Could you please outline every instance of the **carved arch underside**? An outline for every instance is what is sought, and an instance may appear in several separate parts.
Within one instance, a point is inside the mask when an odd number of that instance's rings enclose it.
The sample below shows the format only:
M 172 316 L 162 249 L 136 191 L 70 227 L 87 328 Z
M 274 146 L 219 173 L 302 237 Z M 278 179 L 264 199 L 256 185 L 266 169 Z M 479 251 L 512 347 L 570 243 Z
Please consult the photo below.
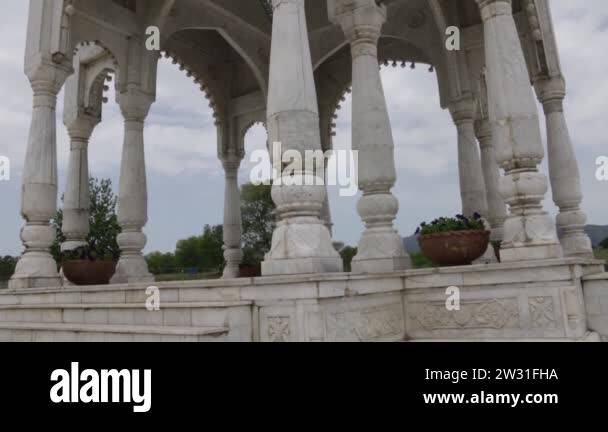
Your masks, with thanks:
M 319 108 L 322 144 L 323 149 L 327 150 L 332 147 L 331 140 L 335 133 L 335 121 L 338 117 L 338 112 L 347 95 L 351 93 L 352 81 L 352 62 L 349 45 L 345 45 L 316 69 L 315 74 L 315 79 L 319 104 Z M 380 65 L 399 67 L 403 68 L 405 73 L 411 69 L 421 66 L 431 72 L 435 71 L 435 62 L 420 48 L 404 40 L 393 37 L 382 37 L 379 43 L 378 57 Z M 441 85 L 439 70 L 437 70 L 438 81 Z M 440 93 L 442 87 L 438 85 Z
M 71 117 L 77 117 L 82 114 L 101 120 L 102 106 L 108 100 L 103 94 L 110 89 L 105 83 L 111 80 L 111 76 L 119 72 L 118 64 L 112 53 L 96 42 L 81 42 L 74 51 L 74 75 L 69 77 L 66 86 L 64 113 L 64 118 L 69 121 Z
M 261 91 L 266 95 L 266 83 L 261 83 L 250 64 L 225 36 L 221 31 L 209 28 L 185 28 L 173 33 L 163 44 L 165 51 L 181 69 L 194 78 L 195 82 L 200 85 L 206 96 L 210 101 L 210 106 L 214 111 L 217 122 L 226 121 L 230 116 L 230 100 Z

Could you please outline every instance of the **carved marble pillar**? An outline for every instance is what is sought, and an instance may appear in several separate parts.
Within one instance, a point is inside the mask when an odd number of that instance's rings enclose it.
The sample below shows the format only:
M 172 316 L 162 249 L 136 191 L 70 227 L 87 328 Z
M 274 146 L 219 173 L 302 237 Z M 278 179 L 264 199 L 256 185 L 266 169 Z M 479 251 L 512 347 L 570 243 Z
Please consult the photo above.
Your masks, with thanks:
M 487 203 L 488 205 L 487 218 L 492 230 L 491 240 L 498 241 L 502 241 L 503 235 L 503 226 L 507 215 L 505 202 L 499 192 L 500 171 L 496 161 L 496 155 L 493 144 L 491 126 L 487 118 L 476 122 L 475 129 L 476 136 L 479 142 L 481 154 L 481 165 L 485 182 Z
M 501 194 L 511 209 L 505 222 L 501 256 L 502 262 L 557 258 L 563 256 L 553 221 L 544 209 L 542 203 L 548 188 L 547 178 L 538 168 L 544 156 L 537 109 L 524 56 L 512 12 L 511 0 L 476 0 L 480 7 L 484 28 L 484 41 L 487 73 L 488 107 L 497 160 L 506 173 L 500 182 Z
M 322 208 L 320 217 L 322 221 L 327 228 L 330 233 L 332 237 L 333 225 L 330 206 L 329 202 L 329 198 L 326 187 L 326 193 Z
M 9 282 L 9 288 L 13 289 L 60 286 L 61 280 L 57 271 L 57 264 L 50 253 L 50 248 L 55 238 L 55 230 L 50 225 L 50 220 L 55 217 L 57 208 L 57 162 L 56 139 L 56 107 L 57 95 L 69 75 L 73 72 L 71 65 L 53 63 L 43 59 L 37 66 L 28 68 L 27 72 L 33 91 L 33 107 L 22 180 L 22 200 L 21 213 L 26 222 L 21 231 L 21 237 L 25 250 L 18 262 L 13 276 Z
M 267 125 L 270 143 L 281 142 L 283 152 L 293 150 L 299 152 L 302 160 L 306 160 L 304 152 L 308 150 L 321 150 L 321 143 L 318 107 L 310 51 L 304 4 L 304 0 L 273 0 L 273 23 L 271 49 L 269 89 L 267 112 Z M 280 178 L 273 183 L 272 196 L 277 208 L 278 223 L 273 236 L 271 248 L 262 264 L 263 275 L 315 273 L 342 271 L 342 260 L 332 245 L 329 231 L 319 218 L 326 192 L 322 179 L 323 173 L 314 172 L 304 167 L 293 171 L 280 173 Z
M 122 156 L 118 205 L 118 221 L 122 230 L 116 239 L 121 251 L 121 256 L 111 283 L 153 282 L 154 278 L 148 270 L 147 264 L 143 256 L 142 252 L 147 240 L 146 236 L 142 231 L 147 222 L 147 187 L 144 145 L 144 123 L 154 98 L 134 87 L 129 87 L 124 93 L 120 93 L 117 97 L 124 119 L 124 139 Z
M 89 184 L 88 147 L 89 139 L 95 127 L 101 119 L 81 113 L 77 118 L 66 124 L 70 138 L 70 153 L 64 201 L 62 231 L 66 240 L 61 246 L 62 251 L 71 250 L 87 245 L 86 239 L 89 232 L 89 211 L 90 205 Z
M 330 17 L 335 23 L 340 24 L 350 44 L 353 62 L 352 69 L 353 80 L 352 85 L 352 149 L 359 152 L 359 187 L 363 194 L 358 204 L 358 211 L 365 224 L 365 230 L 358 245 L 358 254 L 353 258 L 352 265 L 353 272 L 383 272 L 409 268 L 411 263 L 403 245 L 403 240 L 392 224 L 399 210 L 399 202 L 391 192 L 396 180 L 392 131 L 379 70 L 377 47 L 382 27 L 386 19 L 386 7 L 382 5 L 378 6 L 374 0 L 359 0 L 355 2 L 330 2 Z
M 538 99 L 542 103 L 546 119 L 549 175 L 551 181 L 553 200 L 559 209 L 557 217 L 557 226 L 560 233 L 560 241 L 565 255 L 593 258 L 592 244 L 584 230 L 588 216 L 581 210 L 582 197 L 580 175 L 576 157 L 570 137 L 564 114 L 563 103 L 566 92 L 565 81 L 560 76 L 549 79 L 539 79 L 535 84 Z
M 241 241 L 242 231 L 242 223 L 240 205 L 240 192 L 238 184 L 238 171 L 243 156 L 231 154 L 222 157 L 222 162 L 225 173 L 225 189 L 224 212 L 223 228 L 224 256 L 226 263 L 223 273 L 223 278 L 239 278 L 239 269 L 243 256 Z
M 467 217 L 472 217 L 477 213 L 482 216 L 486 227 L 489 231 L 491 227 L 488 218 L 488 207 L 485 182 L 476 140 L 474 122 L 476 111 L 476 102 L 470 96 L 451 102 L 449 108 L 458 132 L 458 156 L 459 178 L 462 206 L 462 214 Z M 497 261 L 493 246 L 489 245 L 484 255 L 473 263 L 477 264 L 488 263 Z
M 482 170 L 480 157 L 477 147 L 474 124 L 476 104 L 472 98 L 463 98 L 450 104 L 449 108 L 458 132 L 458 153 L 459 179 L 462 204 L 462 214 L 468 217 L 472 216 L 477 213 L 488 219 L 488 208 L 485 182 Z

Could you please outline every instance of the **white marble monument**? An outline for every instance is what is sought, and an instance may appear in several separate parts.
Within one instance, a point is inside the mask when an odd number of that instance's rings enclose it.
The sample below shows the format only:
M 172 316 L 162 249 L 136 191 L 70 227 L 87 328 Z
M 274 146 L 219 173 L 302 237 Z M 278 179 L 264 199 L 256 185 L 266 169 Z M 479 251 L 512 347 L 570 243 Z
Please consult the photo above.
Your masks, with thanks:
M 0 292 L 0 340 L 192 340 L 318 341 L 361 340 L 597 340 L 608 337 L 608 277 L 593 256 L 585 225 L 579 172 L 564 112 L 565 87 L 548 0 L 379 0 L 30 0 L 25 66 L 34 97 L 23 177 L 22 202 L 24 251 L 8 289 Z M 145 310 L 145 288 L 154 281 L 142 253 L 146 243 L 147 198 L 144 127 L 157 90 L 157 63 L 164 54 L 200 87 L 215 115 L 218 137 L 218 156 L 225 171 L 224 252 L 227 264 L 221 281 L 159 284 L 163 303 L 160 311 Z M 437 73 L 440 104 L 452 114 L 463 214 L 481 213 L 501 247 L 502 262 L 461 267 L 414 270 L 394 222 L 400 212 L 413 213 L 422 203 L 399 202 L 392 191 L 396 181 L 394 144 L 379 64 L 427 64 Z M 277 227 L 259 279 L 237 278 L 242 257 L 238 170 L 244 155 L 244 135 L 256 121 L 266 124 L 270 143 L 280 140 L 285 150 L 331 150 L 336 114 L 345 93 L 353 91 L 352 148 L 359 151 L 359 214 L 365 225 L 350 274 L 342 273 L 342 261 L 332 244 L 329 204 L 324 186 L 274 184 L 271 195 L 277 206 Z M 111 285 L 104 287 L 64 286 L 49 251 L 55 235 L 50 225 L 57 203 L 57 145 L 71 146 L 65 198 L 64 251 L 82 245 L 88 232 L 88 142 L 94 129 L 102 120 L 103 94 L 112 75 L 124 122 L 124 134 L 119 191 L 120 259 Z M 71 142 L 56 143 L 56 97 L 65 85 L 65 123 Z M 461 288 L 462 308 L 457 312 L 446 311 L 444 294 L 447 286 Z M 555 222 L 542 205 L 550 184 L 559 213 Z M 548 138 L 547 149 L 543 147 L 535 95 L 544 108 Z M 161 51 L 149 50 L 145 43 L 151 26 L 160 30 Z M 446 48 L 447 26 L 458 26 L 461 49 Z M 302 168 L 294 178 L 309 179 L 323 174 Z M 548 176 L 539 167 L 547 154 Z

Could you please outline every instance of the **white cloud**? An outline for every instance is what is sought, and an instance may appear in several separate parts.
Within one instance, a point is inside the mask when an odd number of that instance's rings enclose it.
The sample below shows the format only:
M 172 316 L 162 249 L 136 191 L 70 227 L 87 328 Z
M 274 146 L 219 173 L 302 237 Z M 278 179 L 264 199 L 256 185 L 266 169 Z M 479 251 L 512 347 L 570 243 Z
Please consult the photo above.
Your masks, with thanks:
M 148 118 L 145 134 L 151 208 L 150 221 L 146 229 L 152 248 L 171 250 L 175 241 L 191 231 L 198 232 L 204 223 L 221 220 L 223 171 L 217 157 L 216 132 L 208 102 L 195 84 L 167 60 L 160 63 L 157 99 Z M 407 68 L 383 69 L 383 80 L 393 128 L 398 179 L 394 191 L 402 206 L 395 224 L 403 235 L 410 234 L 421 220 L 458 212 L 460 199 L 458 189 L 456 131 L 448 113 L 440 108 L 436 76 L 421 66 L 414 71 Z M 592 223 L 608 223 L 608 208 L 605 204 L 608 184 L 597 182 L 594 177 L 596 156 L 608 154 L 606 112 L 608 96 L 608 56 L 604 54 L 608 45 L 608 3 L 604 0 L 551 0 L 562 66 L 568 85 L 566 114 L 581 171 L 585 208 Z M 0 80 L 3 100 L 0 109 L 0 154 L 11 157 L 13 171 L 19 173 L 23 163 L 31 110 L 31 90 L 22 70 L 28 2 L 14 0 L 5 2 L 0 20 Z M 108 95 L 110 102 L 104 108 L 104 122 L 94 131 L 90 147 L 90 167 L 94 174 L 118 178 L 123 135 L 122 119 L 111 90 Z M 19 253 L 18 230 L 20 225 L 18 185 L 0 185 L 0 193 L 7 204 L 0 218 L 0 253 Z M 356 210 L 357 197 L 340 198 L 335 189 L 330 189 L 335 237 L 355 245 L 363 228 Z M 351 101 L 349 97 L 339 113 L 335 148 L 350 148 Z M 67 134 L 60 120 L 58 126 L 58 154 L 60 181 L 64 181 L 69 148 Z M 262 126 L 255 126 L 246 137 L 247 152 L 266 147 L 266 135 Z M 246 181 L 252 165 L 245 161 L 240 172 L 240 182 Z M 178 224 L 171 223 L 178 207 L 187 205 L 188 211 L 179 212 L 182 221 Z M 549 193 L 545 202 L 547 208 L 553 209 Z M 57 110 L 61 121 L 61 98 Z M 166 200 L 170 205 L 160 205 L 159 200 Z M 197 197 L 193 203 L 185 197 Z

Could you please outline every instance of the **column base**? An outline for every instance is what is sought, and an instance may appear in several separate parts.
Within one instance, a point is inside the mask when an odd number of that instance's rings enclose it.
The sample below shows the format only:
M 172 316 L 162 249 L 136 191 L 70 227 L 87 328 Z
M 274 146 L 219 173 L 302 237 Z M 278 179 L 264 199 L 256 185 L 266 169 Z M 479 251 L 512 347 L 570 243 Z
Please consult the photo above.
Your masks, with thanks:
M 563 251 L 564 256 L 569 257 L 594 258 L 591 241 L 585 232 L 570 235 L 566 234 L 559 238 Z
M 13 289 L 57 287 L 62 286 L 60 277 L 57 271 L 57 264 L 49 252 L 43 252 L 27 252 L 19 259 L 13 276 L 9 281 L 8 288 Z
M 558 258 L 562 258 L 563 254 L 561 246 L 558 244 L 547 244 L 545 245 L 535 245 L 501 248 L 500 254 L 501 262 L 512 262 L 534 260 L 538 260 Z
M 383 228 L 379 230 L 372 228 L 365 231 L 359 243 L 357 255 L 352 260 L 352 272 L 372 273 L 387 272 L 403 270 L 412 268 L 411 260 L 403 245 L 403 240 L 394 229 L 387 230 Z
M 126 257 L 121 257 L 117 265 L 115 273 L 110 282 L 112 284 L 140 283 L 142 282 L 147 283 L 151 283 L 155 281 L 154 277 L 148 270 L 147 264 L 143 256 L 128 256 Z
M 343 260 L 332 245 L 329 232 L 325 226 L 320 223 L 318 219 L 314 220 L 304 218 L 300 220 L 285 220 L 280 222 L 273 234 L 272 248 L 266 255 L 262 265 L 262 275 L 308 274 L 314 273 L 343 272 Z
M 222 279 L 232 279 L 239 278 L 240 276 L 240 270 L 238 266 L 236 267 L 228 267 L 226 266 L 223 271 L 222 275 Z
M 320 258 L 316 257 L 298 258 L 276 259 L 265 260 L 262 264 L 262 276 L 297 274 L 312 274 L 338 272 L 342 272 L 343 268 L 343 263 L 341 258 L 329 257 Z

